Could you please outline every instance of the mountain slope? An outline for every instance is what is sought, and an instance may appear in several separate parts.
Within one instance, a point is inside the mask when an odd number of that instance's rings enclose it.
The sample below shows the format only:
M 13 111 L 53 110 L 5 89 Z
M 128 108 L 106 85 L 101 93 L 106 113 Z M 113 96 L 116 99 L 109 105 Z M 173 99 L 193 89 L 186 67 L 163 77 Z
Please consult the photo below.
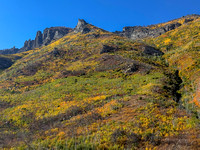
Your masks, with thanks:
M 189 103 L 193 104 L 193 102 L 198 106 L 200 106 L 199 88 L 200 78 L 200 50 L 199 52 L 200 47 L 199 43 L 200 39 L 199 31 L 200 24 L 200 20 L 198 19 L 193 22 L 184 25 L 177 29 L 173 31 L 171 31 L 157 38 L 148 40 L 147 39 L 148 43 L 155 45 L 157 48 L 162 50 L 165 54 L 164 56 L 166 60 L 169 64 L 171 68 L 175 68 L 179 70 L 180 77 L 182 78 L 183 82 L 183 87 L 180 92 L 182 93 L 182 100 L 187 106 L 185 107 L 194 107 L 192 106 L 188 106 Z
M 143 43 L 131 40 L 106 31 L 87 23 L 83 20 L 79 20 L 78 24 L 74 30 L 63 37 L 45 46 L 19 54 L 24 56 L 15 62 L 12 66 L 5 70 L 0 75 L 0 147 L 10 149 L 10 148 L 23 149 L 132 149 L 143 149 L 148 148 L 167 149 L 171 149 L 179 147 L 183 149 L 197 149 L 199 141 L 199 120 L 185 110 L 181 108 L 178 102 L 180 98 L 178 91 L 180 87 L 181 81 L 176 69 L 168 68 L 163 57 L 165 54 L 158 49 Z M 148 43 L 155 42 L 150 40 Z

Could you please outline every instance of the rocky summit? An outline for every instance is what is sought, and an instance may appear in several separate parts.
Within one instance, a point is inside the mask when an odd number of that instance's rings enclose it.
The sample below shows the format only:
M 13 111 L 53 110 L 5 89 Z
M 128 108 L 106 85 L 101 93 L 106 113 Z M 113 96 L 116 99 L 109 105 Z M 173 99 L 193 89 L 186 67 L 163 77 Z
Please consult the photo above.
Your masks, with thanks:
M 78 23 L 74 30 L 75 34 L 76 33 L 80 32 L 84 34 L 85 33 L 91 32 L 89 31 L 91 30 L 87 27 L 88 23 L 84 20 L 82 19 L 78 19 Z

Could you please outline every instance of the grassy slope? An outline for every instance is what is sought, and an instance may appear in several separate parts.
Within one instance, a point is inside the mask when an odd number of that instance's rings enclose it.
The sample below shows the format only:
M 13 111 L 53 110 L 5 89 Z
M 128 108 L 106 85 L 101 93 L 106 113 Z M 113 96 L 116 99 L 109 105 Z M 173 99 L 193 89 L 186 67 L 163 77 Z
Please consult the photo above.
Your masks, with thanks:
M 99 29 L 89 25 L 94 31 L 88 34 L 72 33 L 49 45 L 38 49 L 26 52 L 25 56 L 0 75 L 0 137 L 0 147 L 10 148 L 12 147 L 24 149 L 28 148 L 39 149 L 45 148 L 62 149 L 88 148 L 111 149 L 136 148 L 153 148 L 164 149 L 176 146 L 193 149 L 197 148 L 198 138 L 197 140 L 198 130 L 197 125 L 198 121 L 190 114 L 186 114 L 185 110 L 179 109 L 178 104 L 174 101 L 176 89 L 176 77 L 174 73 L 168 70 L 160 56 L 143 55 L 143 50 L 144 44 L 131 41 L 127 39 Z M 99 54 L 104 44 L 114 48 L 113 52 Z M 131 64 L 134 67 L 133 71 L 129 73 L 125 73 Z M 181 141 L 182 137 L 185 141 Z

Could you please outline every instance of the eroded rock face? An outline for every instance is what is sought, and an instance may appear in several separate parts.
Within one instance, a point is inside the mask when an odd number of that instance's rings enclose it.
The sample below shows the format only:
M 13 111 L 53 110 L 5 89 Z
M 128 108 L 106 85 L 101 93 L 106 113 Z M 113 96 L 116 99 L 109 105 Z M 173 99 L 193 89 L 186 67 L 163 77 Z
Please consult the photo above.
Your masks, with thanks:
M 74 30 L 75 33 L 82 32 L 80 33 L 85 34 L 89 32 L 90 32 L 90 30 L 87 26 L 88 24 L 85 20 L 81 19 L 78 19 L 78 23 Z
M 24 47 L 21 48 L 20 51 L 21 52 L 25 51 L 30 50 L 35 46 L 33 46 L 34 44 L 34 40 L 28 39 L 30 40 L 26 41 L 25 40 Z
M 77 26 L 74 29 L 66 27 L 56 27 L 46 28 L 43 32 L 43 33 L 40 31 L 38 31 L 34 40 L 29 39 L 24 42 L 24 46 L 22 48 L 18 49 L 14 47 L 14 48 L 2 50 L 1 49 L 0 54 L 13 54 L 26 51 L 31 50 L 35 48 L 40 48 L 38 47 L 44 46 L 49 44 L 54 40 L 60 39 L 61 38 L 67 34 L 73 31 L 76 33 L 80 32 L 83 34 L 90 32 L 92 30 L 88 27 L 88 23 L 84 20 L 79 18 Z
M 150 37 L 156 37 L 169 31 L 177 28 L 182 25 L 179 23 L 174 23 L 167 25 L 163 27 L 153 29 L 148 27 L 137 26 L 129 27 L 124 27 L 122 32 L 115 32 L 118 34 L 122 36 L 124 36 L 134 40 L 136 39 L 140 39 Z
M 178 22 L 178 18 L 176 22 L 175 20 L 173 23 L 169 24 L 166 25 L 161 27 L 157 27 L 154 25 L 149 26 L 145 27 L 139 26 L 132 26 L 124 27 L 122 32 L 120 31 L 116 31 L 115 33 L 119 35 L 124 36 L 128 38 L 133 39 L 133 40 L 146 38 L 151 37 L 157 37 L 171 30 L 173 30 L 181 26 L 183 24 L 178 23 Z M 200 17 L 200 15 L 198 15 L 192 14 L 194 15 L 189 15 L 179 18 L 180 19 L 184 19 L 184 24 L 185 24 L 194 20 Z
M 57 40 L 57 39 L 61 38 L 70 32 L 71 32 L 72 29 L 71 28 L 63 27 L 52 27 L 50 28 L 46 28 L 43 32 L 43 33 L 40 31 L 38 31 L 36 35 L 35 40 L 31 40 L 25 41 L 24 45 L 25 46 L 21 48 L 20 51 L 21 52 L 29 50 L 40 47 L 40 46 L 47 45 L 53 41 L 53 40 Z
M 43 43 L 43 36 L 42 38 L 43 35 L 41 31 L 38 31 L 36 35 L 36 37 L 33 45 L 35 46 L 33 47 L 40 47 Z
M 43 43 L 43 45 L 48 45 L 52 40 L 56 40 L 63 37 L 63 36 L 67 34 L 72 30 L 71 28 L 61 27 L 51 27 L 53 28 L 48 28 L 44 30 L 42 37 Z

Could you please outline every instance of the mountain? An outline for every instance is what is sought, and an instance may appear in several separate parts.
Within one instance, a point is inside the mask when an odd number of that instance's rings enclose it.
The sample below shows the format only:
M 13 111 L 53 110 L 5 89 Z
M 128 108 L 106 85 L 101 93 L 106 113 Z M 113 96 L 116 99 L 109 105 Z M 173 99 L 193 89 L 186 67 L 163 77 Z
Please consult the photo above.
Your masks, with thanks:
M 146 36 L 137 40 L 133 40 L 123 35 L 109 32 L 88 23 L 84 19 L 79 19 L 77 26 L 62 37 L 53 40 L 45 44 L 43 36 L 47 32 L 38 32 L 35 40 L 39 47 L 34 49 L 10 55 L 1 55 L 0 60 L 13 61 L 1 70 L 0 75 L 0 148 L 5 149 L 189 149 L 194 150 L 199 148 L 200 139 L 199 116 L 199 107 L 198 103 L 199 97 L 199 59 L 200 22 L 198 16 L 192 15 L 168 22 L 152 26 L 152 29 L 159 29 L 175 23 L 180 23 L 181 25 L 167 31 L 159 36 Z
M 47 45 L 53 41 L 63 37 L 65 35 L 73 31 L 76 32 L 80 32 L 85 33 L 89 32 L 89 28 L 83 28 L 82 26 L 88 25 L 87 24 L 83 19 L 79 19 L 77 26 L 74 29 L 66 27 L 56 27 L 46 28 L 43 32 L 39 31 L 38 31 L 36 35 L 35 40 L 30 39 L 24 42 L 24 46 L 23 47 L 19 49 L 14 47 L 10 49 L 0 50 L 0 54 L 14 54 L 41 47 L 42 46 Z M 196 19 L 200 17 L 200 15 L 187 15 L 189 16 L 184 16 L 181 18 L 177 19 L 164 23 L 153 25 L 151 25 L 146 27 L 138 26 L 128 27 L 124 27 L 122 32 L 120 31 L 116 31 L 115 33 L 121 36 L 125 36 L 126 37 L 134 40 L 146 38 L 151 37 L 157 37 L 171 30 L 173 30 Z

